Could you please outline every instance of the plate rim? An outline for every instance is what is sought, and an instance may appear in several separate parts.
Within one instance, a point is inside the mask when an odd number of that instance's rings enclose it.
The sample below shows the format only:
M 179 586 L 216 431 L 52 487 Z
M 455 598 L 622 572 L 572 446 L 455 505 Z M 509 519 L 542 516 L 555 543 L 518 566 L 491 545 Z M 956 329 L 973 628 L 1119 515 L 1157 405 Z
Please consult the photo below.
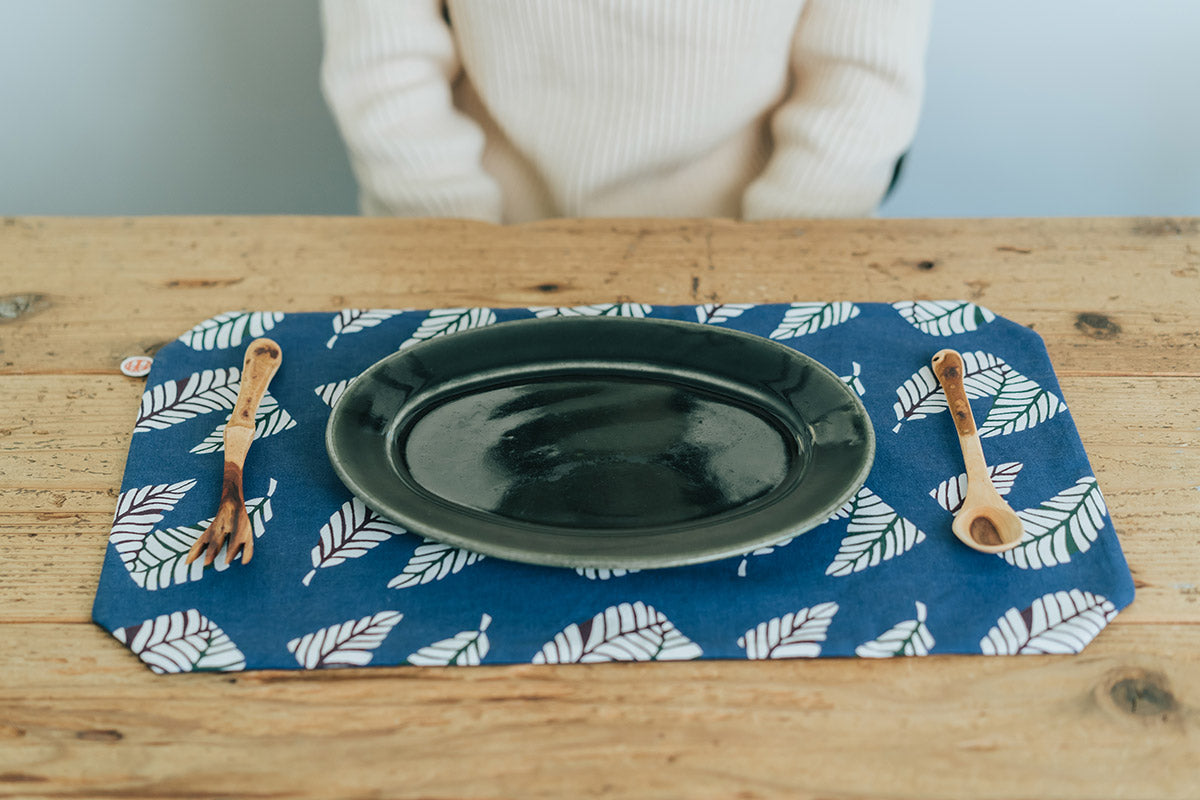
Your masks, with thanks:
M 333 405 L 325 429 L 326 454 L 338 478 L 352 494 L 377 514 L 419 536 L 486 556 L 530 564 L 577 569 L 654 569 L 703 563 L 745 554 L 757 548 L 803 534 L 823 524 L 860 491 L 874 465 L 877 445 L 873 422 L 860 397 L 826 365 L 807 354 L 769 338 L 744 331 L 685 320 L 655 318 L 599 317 L 552 317 L 509 320 L 434 337 L 387 354 L 358 373 Z M 356 391 L 367 392 L 368 381 L 361 380 L 432 346 L 444 347 L 449 339 L 486 337 L 498 328 L 552 326 L 556 324 L 571 326 L 604 324 L 611 325 L 647 325 L 696 333 L 699 329 L 741 339 L 755 347 L 774 349 L 814 370 L 845 396 L 863 422 L 862 461 L 836 497 L 783 532 L 773 529 L 757 537 L 669 554 L 612 557 L 526 549 L 498 542 L 484 541 L 443 529 L 428 531 L 413 517 L 365 489 L 353 475 L 335 441 L 335 429 L 346 400 Z M 447 500 L 421 488 L 436 504 L 453 509 L 461 518 L 483 520 L 529 534 L 529 528 L 543 528 L 543 535 L 570 529 L 580 535 L 593 529 L 524 523 L 505 525 L 508 518 Z M 686 521 L 670 526 L 676 530 L 651 533 L 645 529 L 635 529 L 627 536 L 609 536 L 609 542 L 635 537 L 680 535 L 697 526 Z M 397 429 L 399 415 L 388 422 L 386 431 Z M 379 438 L 390 444 L 391 436 L 385 431 Z M 406 481 L 397 474 L 394 479 L 403 485 Z M 762 508 L 746 512 L 746 516 L 758 513 Z M 727 519 L 728 511 L 716 516 Z M 390 464 L 393 456 L 384 454 Z M 410 397 L 403 405 L 415 402 Z

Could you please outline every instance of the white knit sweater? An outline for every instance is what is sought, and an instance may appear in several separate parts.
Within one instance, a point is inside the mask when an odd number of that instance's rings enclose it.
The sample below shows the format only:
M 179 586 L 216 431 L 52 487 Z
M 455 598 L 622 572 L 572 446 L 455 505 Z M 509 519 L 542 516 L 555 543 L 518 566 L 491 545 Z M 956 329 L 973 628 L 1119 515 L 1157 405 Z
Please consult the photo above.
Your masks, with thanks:
M 438 0 L 323 0 L 325 55 L 322 71 L 324 91 L 348 147 L 365 214 L 466 217 L 503 223 L 559 216 L 684 216 L 762 218 L 865 215 L 873 212 L 888 184 L 894 164 L 913 139 L 921 101 L 931 0 L 448 0 L 448 23 Z

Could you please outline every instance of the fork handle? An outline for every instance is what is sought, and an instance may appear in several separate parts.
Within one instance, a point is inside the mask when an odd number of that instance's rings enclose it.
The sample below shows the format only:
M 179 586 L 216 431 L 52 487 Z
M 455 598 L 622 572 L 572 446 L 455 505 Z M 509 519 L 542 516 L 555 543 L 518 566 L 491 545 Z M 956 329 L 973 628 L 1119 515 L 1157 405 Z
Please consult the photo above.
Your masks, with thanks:
M 242 370 L 240 391 L 223 436 L 226 460 L 239 466 L 243 463 L 254 436 L 256 412 L 270 382 L 279 368 L 282 358 L 281 347 L 269 338 L 260 338 L 251 342 L 247 349 Z

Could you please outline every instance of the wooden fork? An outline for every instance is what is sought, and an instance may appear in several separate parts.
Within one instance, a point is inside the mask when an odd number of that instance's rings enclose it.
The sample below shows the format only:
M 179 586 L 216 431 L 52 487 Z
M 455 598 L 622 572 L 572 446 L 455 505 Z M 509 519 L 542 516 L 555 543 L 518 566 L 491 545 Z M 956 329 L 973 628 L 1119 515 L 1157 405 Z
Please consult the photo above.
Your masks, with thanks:
M 259 338 L 250 343 L 246 352 L 237 399 L 223 436 L 225 458 L 221 496 L 217 513 L 212 522 L 190 548 L 186 561 L 189 565 L 204 552 L 204 566 L 210 566 L 232 533 L 225 563 L 230 565 L 240 549 L 242 564 L 249 563 L 253 553 L 253 529 L 245 508 L 243 489 L 243 464 L 254 437 L 256 412 L 268 385 L 281 364 L 282 354 L 278 343 L 266 338 Z

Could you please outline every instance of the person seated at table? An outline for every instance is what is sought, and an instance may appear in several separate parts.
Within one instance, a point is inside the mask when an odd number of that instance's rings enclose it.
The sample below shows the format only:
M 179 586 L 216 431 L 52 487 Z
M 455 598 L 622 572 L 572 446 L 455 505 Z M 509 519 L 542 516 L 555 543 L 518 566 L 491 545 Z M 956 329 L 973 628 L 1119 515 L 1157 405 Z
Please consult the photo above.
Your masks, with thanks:
M 871 215 L 888 190 L 915 132 L 922 98 L 931 1 L 923 0 L 450 0 L 446 9 L 436 0 L 323 0 L 323 88 L 352 160 L 364 214 L 457 217 L 508 223 L 552 217 L 645 216 L 730 217 L 748 219 Z

